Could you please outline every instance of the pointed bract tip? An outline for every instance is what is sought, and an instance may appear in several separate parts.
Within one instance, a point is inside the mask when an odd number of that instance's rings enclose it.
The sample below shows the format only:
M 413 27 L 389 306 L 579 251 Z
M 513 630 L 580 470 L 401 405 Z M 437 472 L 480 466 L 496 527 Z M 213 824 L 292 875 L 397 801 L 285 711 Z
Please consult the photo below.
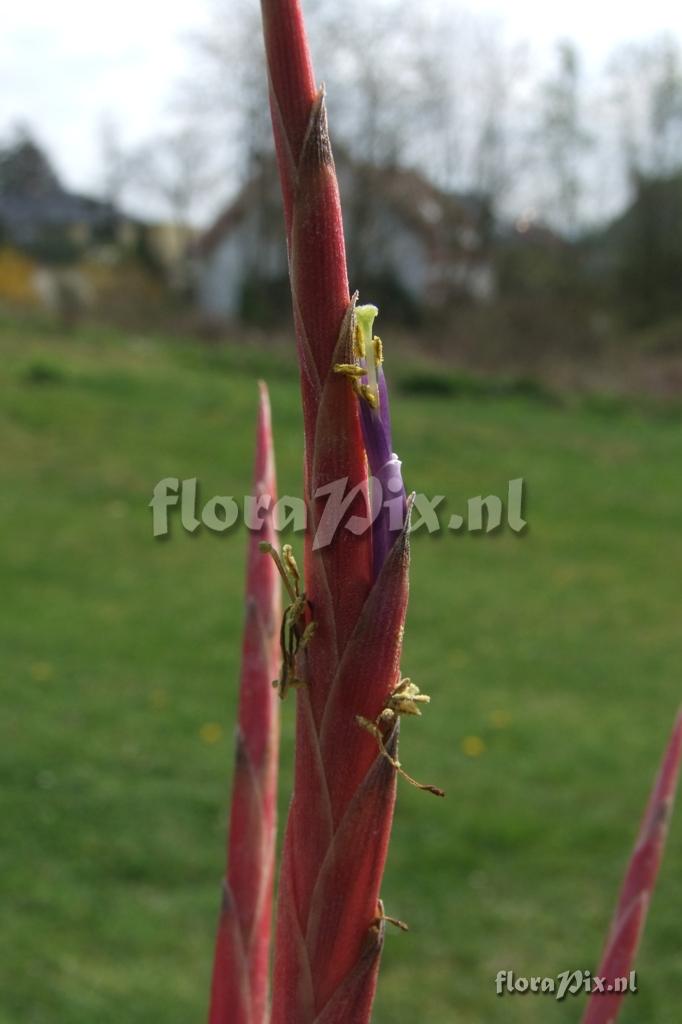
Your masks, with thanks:
M 270 406 L 270 401 L 269 390 L 267 384 L 263 379 L 259 379 L 257 384 L 258 388 L 258 405 L 259 417 L 266 420 L 269 424 L 271 411 Z

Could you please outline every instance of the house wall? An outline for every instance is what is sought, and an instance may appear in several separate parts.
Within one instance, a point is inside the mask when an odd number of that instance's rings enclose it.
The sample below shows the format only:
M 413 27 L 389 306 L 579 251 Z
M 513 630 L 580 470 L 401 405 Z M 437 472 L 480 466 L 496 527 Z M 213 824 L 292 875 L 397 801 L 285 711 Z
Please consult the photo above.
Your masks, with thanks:
M 388 208 L 379 206 L 371 232 L 371 243 L 365 256 L 367 270 L 372 273 L 390 272 L 409 296 L 419 303 L 424 300 L 428 277 L 428 255 L 422 239 Z
M 286 253 L 281 237 L 273 238 L 264 237 L 258 210 L 251 212 L 224 234 L 205 256 L 199 260 L 197 279 L 198 300 L 202 314 L 210 319 L 229 320 L 238 318 L 244 286 L 249 279 L 258 276 L 268 279 L 282 278 L 287 272 Z
M 237 316 L 242 284 L 243 242 L 240 231 L 235 230 L 220 240 L 213 248 L 209 254 L 200 261 L 198 275 L 198 296 L 201 312 L 210 319 L 223 320 L 233 319 Z
M 378 191 L 376 183 L 363 190 L 363 180 L 341 169 L 340 177 L 351 289 L 362 289 L 362 301 L 372 301 L 372 295 L 365 293 L 370 281 L 398 284 L 415 308 L 441 309 L 467 295 L 475 302 L 489 302 L 496 292 L 495 269 L 489 257 L 481 251 L 481 236 L 468 215 L 434 199 L 431 195 L 399 196 Z M 219 232 L 197 265 L 197 288 L 201 312 L 208 318 L 218 320 L 237 319 L 242 311 L 242 299 L 246 282 L 282 283 L 287 271 L 277 179 L 273 178 L 274 195 L 266 189 L 249 191 L 229 210 Z
M 497 296 L 497 276 L 492 261 L 487 260 L 476 264 L 470 268 L 467 283 L 469 293 L 474 300 L 482 304 L 491 303 Z
M 363 278 L 392 277 L 415 303 L 419 304 L 423 301 L 428 275 L 428 254 L 422 238 L 409 227 L 387 204 L 374 201 L 369 212 L 355 210 L 350 203 L 344 213 L 344 228 L 346 236 L 351 290 L 356 288 L 363 289 Z M 365 294 L 361 301 L 372 301 L 372 297 Z

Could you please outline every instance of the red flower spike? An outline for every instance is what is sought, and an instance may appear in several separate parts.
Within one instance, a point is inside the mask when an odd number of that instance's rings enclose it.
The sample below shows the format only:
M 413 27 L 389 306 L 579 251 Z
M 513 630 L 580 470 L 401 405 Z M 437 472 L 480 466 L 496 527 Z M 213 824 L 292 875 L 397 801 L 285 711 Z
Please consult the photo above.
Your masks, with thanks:
M 376 720 L 397 685 L 407 599 L 408 551 L 407 526 L 396 541 L 375 581 L 370 528 L 357 535 L 344 528 L 351 516 L 367 517 L 367 460 L 358 413 L 358 397 L 349 380 L 333 370 L 335 365 L 353 363 L 353 302 L 349 294 L 339 194 L 327 127 L 324 92 L 316 87 L 299 0 L 261 0 L 272 117 L 283 196 L 295 327 L 301 376 L 305 444 L 304 489 L 309 516 L 304 573 L 309 622 L 316 622 L 315 633 L 298 656 L 297 720 L 295 786 L 285 837 L 278 906 L 272 1024 L 362 1024 L 370 1019 L 384 931 L 379 894 L 391 828 L 395 796 L 398 724 L 385 728 L 386 757 L 378 747 L 377 738 L 359 724 L 358 719 Z M 355 494 L 329 543 L 315 544 L 326 507 L 325 487 L 345 479 L 345 495 Z
M 633 967 L 648 908 L 655 885 L 663 853 L 668 825 L 674 800 L 682 753 L 682 712 L 678 717 L 657 778 L 650 796 L 633 853 L 630 860 L 597 976 L 604 979 L 606 988 L 618 979 L 627 977 Z M 614 1024 L 626 994 L 621 992 L 593 992 L 583 1018 L 583 1024 Z
M 246 584 L 246 617 L 243 639 L 235 765 L 226 871 L 215 952 L 209 1024 L 266 1024 L 269 1018 L 268 994 L 276 828 L 277 763 L 279 740 L 278 698 L 272 684 L 279 671 L 280 583 L 275 563 L 258 549 L 261 542 L 276 544 L 272 510 L 277 499 L 269 401 L 266 387 L 261 382 L 254 477 L 254 496 L 271 495 L 270 507 L 262 516 L 262 529 L 252 532 L 249 539 Z

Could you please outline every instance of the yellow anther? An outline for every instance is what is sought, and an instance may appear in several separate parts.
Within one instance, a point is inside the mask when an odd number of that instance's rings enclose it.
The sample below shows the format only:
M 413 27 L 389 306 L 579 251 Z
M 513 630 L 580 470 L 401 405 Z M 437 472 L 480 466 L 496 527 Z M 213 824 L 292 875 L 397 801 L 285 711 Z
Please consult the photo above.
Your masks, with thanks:
M 377 373 L 377 347 L 374 342 L 373 329 L 374 320 L 378 314 L 378 307 L 371 305 L 356 306 L 355 313 L 355 322 L 363 357 L 366 361 L 365 371 L 367 379 L 366 385 L 360 385 L 362 397 L 376 410 L 379 406 L 379 395 Z
M 283 561 L 288 571 L 293 579 L 298 582 L 300 579 L 297 563 L 293 554 L 292 545 L 286 544 L 282 548 L 282 555 Z
M 422 716 L 418 704 L 430 704 L 431 696 L 421 693 L 418 687 L 408 678 L 404 678 L 392 692 L 389 698 L 386 709 L 398 715 L 404 714 L 418 716 Z
M 289 688 L 297 689 L 306 685 L 305 681 L 289 674 L 284 682 L 282 678 L 272 681 L 272 687 L 278 690 L 281 699 L 285 699 L 287 693 Z
M 383 361 L 383 347 L 381 339 L 372 332 L 373 324 L 378 312 L 377 306 L 369 305 L 355 307 L 352 340 L 352 355 L 358 360 L 365 360 L 364 366 L 358 363 L 338 363 L 333 366 L 334 372 L 347 376 L 352 382 L 357 394 L 362 398 L 374 409 L 378 409 L 380 404 L 377 370 Z M 362 378 L 366 378 L 366 383 L 361 383 Z
M 311 621 L 306 625 L 300 640 L 299 646 L 299 650 L 304 649 L 308 644 L 316 632 L 317 624 L 315 621 Z
M 353 336 L 353 351 L 356 358 L 365 358 L 366 353 L 364 337 L 358 323 L 356 323 L 354 327 Z
M 430 703 L 430 697 L 425 694 L 421 694 L 418 687 L 408 678 L 403 678 L 391 692 L 383 709 L 374 722 L 358 715 L 356 719 L 359 725 L 375 737 L 381 753 L 405 779 L 417 788 L 428 791 L 437 796 L 445 796 L 444 791 L 438 787 L 420 784 L 404 770 L 400 762 L 390 754 L 385 745 L 383 728 L 392 728 L 401 714 L 421 716 L 421 712 L 418 707 L 418 703 Z
M 359 390 L 361 395 L 373 409 L 378 409 L 379 405 L 379 400 L 378 395 L 373 388 L 373 387 L 367 384 L 359 384 Z
M 344 375 L 356 379 L 363 377 L 366 373 L 365 369 L 358 365 L 354 364 L 334 364 L 333 369 L 335 373 Z

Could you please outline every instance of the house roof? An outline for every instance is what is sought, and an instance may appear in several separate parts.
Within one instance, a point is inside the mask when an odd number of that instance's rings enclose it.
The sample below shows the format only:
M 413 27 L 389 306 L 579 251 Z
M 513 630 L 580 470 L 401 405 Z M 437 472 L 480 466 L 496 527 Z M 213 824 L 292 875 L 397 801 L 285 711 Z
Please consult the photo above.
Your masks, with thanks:
M 73 225 L 86 224 L 92 226 L 106 225 L 116 218 L 116 214 L 112 206 L 83 196 L 64 192 L 39 197 L 25 196 L 0 196 L 0 221 L 10 235 L 19 241 L 23 240 L 30 241 L 42 228 L 66 228 Z
M 46 156 L 36 144 L 25 138 L 16 144 L 0 153 L 0 224 L 11 238 L 19 244 L 33 242 L 45 228 L 64 228 L 84 224 L 94 227 L 110 224 L 119 216 L 111 204 L 68 191 L 64 188 Z
M 343 149 L 336 156 L 336 164 L 342 197 L 346 203 L 352 202 L 353 195 L 358 191 L 375 198 L 377 203 L 388 207 L 431 247 L 443 245 L 443 236 L 455 229 L 469 229 L 478 232 L 486 212 L 485 200 L 479 195 L 449 193 L 439 189 L 416 171 L 397 167 L 389 168 L 360 163 L 350 158 Z M 280 209 L 279 188 L 274 160 L 265 165 L 262 171 L 248 182 L 234 200 L 228 205 L 204 234 L 197 241 L 196 250 L 200 256 L 208 256 L 215 247 L 234 230 L 254 208 L 264 205 Z M 272 219 L 272 231 L 281 232 L 281 220 Z

